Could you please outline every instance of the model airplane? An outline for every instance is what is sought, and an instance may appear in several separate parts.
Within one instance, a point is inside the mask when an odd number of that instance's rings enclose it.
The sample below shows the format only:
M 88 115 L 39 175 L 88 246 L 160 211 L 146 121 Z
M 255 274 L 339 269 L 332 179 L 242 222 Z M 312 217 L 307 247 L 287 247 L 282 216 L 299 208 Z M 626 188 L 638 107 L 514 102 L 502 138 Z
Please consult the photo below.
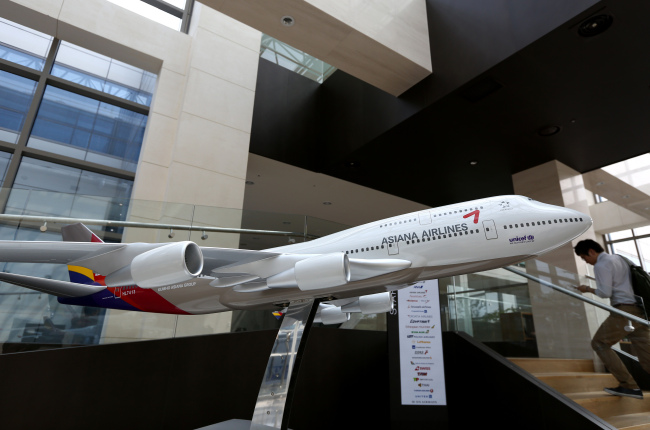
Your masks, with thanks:
M 0 261 L 68 264 L 71 282 L 0 272 L 0 280 L 57 296 L 60 303 L 66 304 L 173 314 L 203 314 L 239 309 L 279 309 L 293 301 L 309 298 L 326 299 L 319 310 L 317 321 L 330 324 L 345 322 L 351 312 L 374 313 L 390 311 L 392 304 L 390 292 L 423 280 L 493 269 L 529 259 L 561 246 L 585 232 L 592 224 L 592 218 L 574 210 L 542 203 L 520 196 L 499 196 L 420 211 L 366 224 L 308 242 L 259 251 L 206 247 L 201 247 L 190 241 L 158 244 L 140 243 L 119 244 L 103 242 L 82 224 L 62 228 L 64 242 L 0 241 Z

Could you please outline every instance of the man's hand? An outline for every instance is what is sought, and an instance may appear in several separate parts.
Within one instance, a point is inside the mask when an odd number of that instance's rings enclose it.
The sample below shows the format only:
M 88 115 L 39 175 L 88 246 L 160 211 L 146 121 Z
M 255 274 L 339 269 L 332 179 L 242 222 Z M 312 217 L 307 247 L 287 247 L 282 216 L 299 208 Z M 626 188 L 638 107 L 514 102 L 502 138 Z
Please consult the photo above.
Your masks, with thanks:
M 595 289 L 588 287 L 590 286 L 583 285 L 579 285 L 581 286 L 577 287 L 578 290 L 583 293 L 588 292 L 593 294 L 594 292 L 595 294 Z

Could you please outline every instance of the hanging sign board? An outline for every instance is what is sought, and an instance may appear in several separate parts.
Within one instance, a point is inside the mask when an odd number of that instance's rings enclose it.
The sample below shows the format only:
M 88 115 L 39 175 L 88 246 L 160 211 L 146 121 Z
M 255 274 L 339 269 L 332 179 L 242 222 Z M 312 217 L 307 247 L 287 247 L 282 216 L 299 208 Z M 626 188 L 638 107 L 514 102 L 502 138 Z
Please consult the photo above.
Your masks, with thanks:
M 403 405 L 446 405 L 446 399 L 439 300 L 438 285 L 438 280 L 420 282 L 413 286 L 398 291 L 398 311 L 400 356 L 401 400 Z

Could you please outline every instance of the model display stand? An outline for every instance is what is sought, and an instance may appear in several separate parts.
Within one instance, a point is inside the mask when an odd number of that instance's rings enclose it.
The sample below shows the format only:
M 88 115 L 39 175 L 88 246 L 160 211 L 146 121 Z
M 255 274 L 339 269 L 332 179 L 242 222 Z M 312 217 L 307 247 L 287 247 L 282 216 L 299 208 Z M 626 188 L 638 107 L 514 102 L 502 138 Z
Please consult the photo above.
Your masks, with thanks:
M 260 388 L 252 420 L 231 420 L 201 428 L 201 430 L 251 430 L 288 429 L 288 423 L 295 385 L 300 364 L 309 332 L 318 308 L 319 300 L 307 299 L 290 302 L 284 315 L 271 352 Z

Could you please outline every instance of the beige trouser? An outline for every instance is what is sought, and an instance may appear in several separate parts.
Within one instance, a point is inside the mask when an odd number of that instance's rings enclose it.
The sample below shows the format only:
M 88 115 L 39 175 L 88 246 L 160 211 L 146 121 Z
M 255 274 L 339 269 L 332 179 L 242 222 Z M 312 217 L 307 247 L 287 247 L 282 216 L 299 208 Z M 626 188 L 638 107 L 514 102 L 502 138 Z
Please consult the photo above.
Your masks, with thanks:
M 645 325 L 634 322 L 632 322 L 636 330 L 630 333 L 626 332 L 623 328 L 627 325 L 628 319 L 622 316 L 610 312 L 610 316 L 604 321 L 595 334 L 591 343 L 592 347 L 604 363 L 607 368 L 618 381 L 622 387 L 626 388 L 635 389 L 639 388 L 637 384 L 619 357 L 610 347 L 622 339 L 626 336 L 631 342 L 633 346 L 633 351 L 637 356 L 642 367 L 646 372 L 650 373 L 650 328 Z M 645 317 L 642 309 L 634 305 L 619 305 L 617 309 L 645 319 Z

